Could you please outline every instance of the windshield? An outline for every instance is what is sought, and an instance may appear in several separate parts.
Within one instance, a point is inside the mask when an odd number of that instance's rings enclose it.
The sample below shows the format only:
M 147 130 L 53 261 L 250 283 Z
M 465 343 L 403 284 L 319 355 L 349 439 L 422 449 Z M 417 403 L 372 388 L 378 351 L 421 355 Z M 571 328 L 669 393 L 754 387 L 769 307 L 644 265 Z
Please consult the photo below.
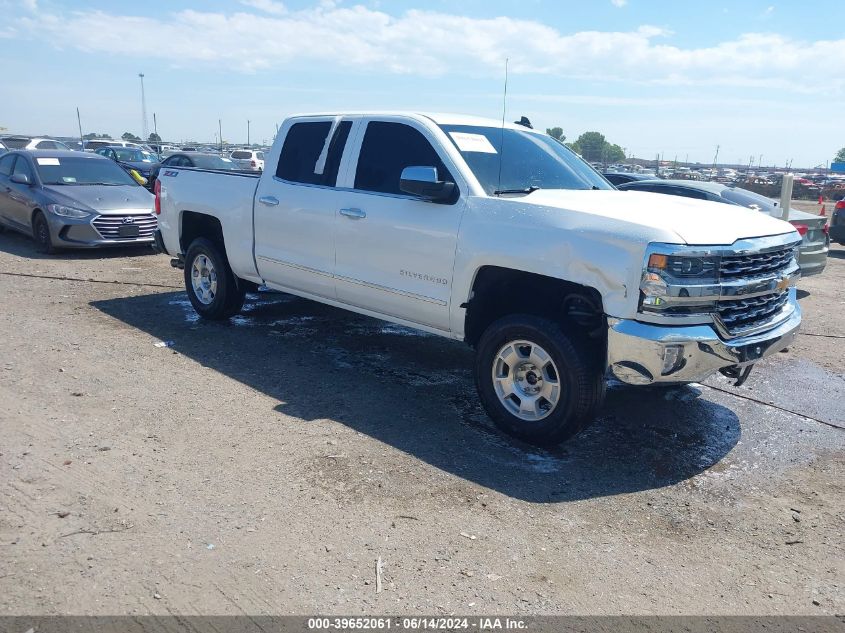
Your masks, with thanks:
M 567 147 L 549 136 L 530 131 L 472 126 L 445 125 L 441 126 L 453 142 L 488 195 L 493 195 L 495 191 L 524 190 L 531 188 L 554 189 L 613 189 L 609 183 Z
M 126 162 L 158 162 L 158 157 L 151 153 L 143 150 L 132 148 L 115 148 L 114 150 L 118 160 Z
M 110 185 L 128 185 L 137 186 L 136 182 L 118 165 L 112 161 L 104 159 L 67 157 L 55 158 L 43 158 L 39 157 L 35 159 L 38 173 L 43 185 L 89 185 L 93 184 Z
M 214 155 L 193 155 L 191 160 L 197 168 L 205 169 L 234 170 L 238 169 L 238 165 L 230 159 L 221 157 Z
M 771 213 L 776 210 L 777 204 L 774 200 L 753 192 L 738 188 L 730 187 L 725 189 L 721 192 L 721 196 L 729 201 L 739 205 L 751 208 L 756 208 L 761 211 Z M 777 211 L 775 215 L 780 215 Z

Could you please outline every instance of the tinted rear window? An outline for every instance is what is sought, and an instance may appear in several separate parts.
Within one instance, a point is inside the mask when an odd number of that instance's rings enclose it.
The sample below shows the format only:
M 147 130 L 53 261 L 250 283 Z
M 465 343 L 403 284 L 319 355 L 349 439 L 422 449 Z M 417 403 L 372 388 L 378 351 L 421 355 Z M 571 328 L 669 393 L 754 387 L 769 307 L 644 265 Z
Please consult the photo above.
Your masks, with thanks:
M 248 151 L 235 151 L 231 153 L 231 158 L 236 159 L 248 159 L 252 158 L 252 152 Z
M 13 149 L 18 149 L 25 148 L 29 143 L 31 139 L 22 139 L 8 138 L 4 138 L 3 142 L 8 148 Z
M 284 142 L 275 176 L 288 181 L 307 184 L 323 184 L 323 174 L 315 174 L 315 168 L 324 146 L 332 125 L 332 121 L 322 121 L 318 122 L 306 122 L 293 124 L 287 134 Z
M 737 188 L 726 188 L 721 192 L 721 196 L 729 201 L 739 205 L 751 208 L 755 206 L 764 212 L 771 213 L 776 207 L 775 201 L 750 191 Z

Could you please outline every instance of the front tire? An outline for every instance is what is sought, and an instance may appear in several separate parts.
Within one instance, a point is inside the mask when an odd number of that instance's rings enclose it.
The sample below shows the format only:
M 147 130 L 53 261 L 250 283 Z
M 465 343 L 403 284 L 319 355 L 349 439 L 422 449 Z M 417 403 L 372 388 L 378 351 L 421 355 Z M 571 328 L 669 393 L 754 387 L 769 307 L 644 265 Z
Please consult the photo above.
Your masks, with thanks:
M 51 254 L 55 252 L 55 248 L 52 241 L 49 225 L 44 215 L 41 211 L 37 211 L 33 218 L 33 235 L 36 245 L 36 250 L 41 253 L 47 254 Z
M 187 294 L 193 307 L 201 317 L 211 320 L 223 320 L 235 315 L 242 309 L 245 297 L 245 290 L 243 286 L 239 286 L 220 245 L 205 238 L 197 238 L 190 244 L 185 258 L 184 277 Z
M 601 360 L 589 347 L 572 338 L 554 321 L 529 315 L 512 315 L 500 319 L 489 326 L 480 338 L 475 365 L 476 386 L 483 406 L 493 421 L 504 432 L 535 445 L 546 446 L 558 444 L 580 432 L 592 421 L 604 397 L 605 385 Z

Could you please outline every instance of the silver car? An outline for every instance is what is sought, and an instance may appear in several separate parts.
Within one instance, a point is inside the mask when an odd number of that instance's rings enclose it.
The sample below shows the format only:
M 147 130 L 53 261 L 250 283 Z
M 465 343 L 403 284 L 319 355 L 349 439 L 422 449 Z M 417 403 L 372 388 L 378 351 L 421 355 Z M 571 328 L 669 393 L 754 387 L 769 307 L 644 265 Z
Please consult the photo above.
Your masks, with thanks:
M 59 247 L 78 248 L 121 245 L 153 242 L 153 232 L 157 227 L 153 195 L 134 181 L 130 175 L 115 162 L 95 154 L 67 151 L 31 151 L 19 150 L 0 155 L 0 228 L 10 228 L 33 237 L 42 252 L 50 252 Z

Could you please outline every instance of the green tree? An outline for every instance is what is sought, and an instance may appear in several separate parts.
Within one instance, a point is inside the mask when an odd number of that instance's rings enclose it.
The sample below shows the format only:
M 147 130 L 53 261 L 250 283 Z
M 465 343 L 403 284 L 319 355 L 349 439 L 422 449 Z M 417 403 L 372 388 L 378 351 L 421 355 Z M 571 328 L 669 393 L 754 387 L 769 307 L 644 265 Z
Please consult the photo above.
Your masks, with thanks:
M 156 143 L 160 143 L 161 142 L 161 138 L 157 133 L 153 132 L 151 133 L 150 133 L 148 138 L 148 142 Z
M 595 162 L 602 161 L 607 143 L 605 136 L 598 132 L 590 131 L 580 135 L 573 145 L 576 151 L 588 162 Z
M 83 135 L 83 139 L 89 140 L 101 138 L 107 138 L 105 139 L 111 138 L 111 135 L 107 134 L 100 134 L 93 132 Z
M 560 127 L 554 127 L 552 128 L 547 128 L 546 132 L 548 135 L 562 143 L 564 143 L 567 137 L 563 133 L 563 129 Z
M 845 147 L 841 148 L 834 158 L 834 162 L 845 162 Z
M 624 150 L 617 144 L 607 144 L 605 148 L 605 153 L 604 162 L 613 163 L 623 161 L 626 157 Z
M 121 138 L 125 141 L 140 141 L 141 139 L 133 134 L 129 132 L 124 132 L 121 136 Z

